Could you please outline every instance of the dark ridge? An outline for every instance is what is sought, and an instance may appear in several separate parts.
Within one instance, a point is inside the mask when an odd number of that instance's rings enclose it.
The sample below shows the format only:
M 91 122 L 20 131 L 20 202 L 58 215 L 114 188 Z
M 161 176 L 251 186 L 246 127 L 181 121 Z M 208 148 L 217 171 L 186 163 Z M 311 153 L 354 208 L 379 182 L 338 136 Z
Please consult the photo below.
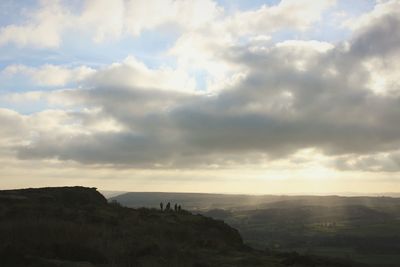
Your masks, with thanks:
M 37 188 L 33 188 L 10 190 L 0 190 L 0 202 L 9 201 L 26 201 L 32 203 L 56 203 L 67 206 L 82 205 L 103 205 L 107 203 L 106 199 L 103 195 L 98 192 L 96 188 L 90 188 L 78 186 L 72 187 L 53 187 Z

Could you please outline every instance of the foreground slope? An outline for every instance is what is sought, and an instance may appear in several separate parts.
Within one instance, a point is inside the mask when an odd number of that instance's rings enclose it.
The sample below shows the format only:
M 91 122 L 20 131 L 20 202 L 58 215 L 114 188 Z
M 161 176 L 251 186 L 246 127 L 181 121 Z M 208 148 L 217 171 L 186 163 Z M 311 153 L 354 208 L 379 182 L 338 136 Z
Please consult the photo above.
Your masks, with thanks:
M 283 254 L 257 251 L 245 246 L 238 232 L 223 222 L 200 215 L 193 215 L 187 211 L 175 212 L 163 212 L 153 209 L 132 209 L 122 207 L 115 203 L 110 203 L 94 188 L 72 187 L 48 188 L 0 191 L 0 262 L 0 266 L 273 266 L 357 266 L 350 263 L 340 262 L 312 257 L 304 257 L 293 253 Z

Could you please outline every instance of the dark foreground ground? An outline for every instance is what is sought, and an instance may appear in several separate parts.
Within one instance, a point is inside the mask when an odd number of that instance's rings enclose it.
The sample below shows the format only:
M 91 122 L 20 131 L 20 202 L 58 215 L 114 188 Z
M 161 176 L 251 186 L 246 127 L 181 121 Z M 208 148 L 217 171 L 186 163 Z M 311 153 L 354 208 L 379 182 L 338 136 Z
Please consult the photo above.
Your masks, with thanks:
M 0 266 L 153 266 L 192 266 L 196 267 L 217 266 L 312 266 L 317 267 L 328 266 L 366 266 L 343 260 L 337 260 L 312 256 L 301 256 L 296 253 L 281 253 L 268 250 L 256 250 L 245 245 L 237 230 L 220 221 L 201 215 L 194 215 L 186 211 L 174 212 L 164 212 L 154 209 L 134 209 L 122 207 L 115 203 L 108 203 L 106 199 L 93 188 L 75 187 L 66 187 L 62 188 L 47 188 L 0 191 Z

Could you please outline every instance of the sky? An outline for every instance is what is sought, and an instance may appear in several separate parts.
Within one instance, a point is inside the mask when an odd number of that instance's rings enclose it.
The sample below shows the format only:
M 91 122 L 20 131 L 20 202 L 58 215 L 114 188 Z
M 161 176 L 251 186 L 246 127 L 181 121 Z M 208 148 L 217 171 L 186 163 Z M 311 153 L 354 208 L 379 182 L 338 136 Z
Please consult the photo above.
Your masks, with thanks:
M 102 190 L 242 193 L 251 194 L 327 194 L 400 192 L 400 40 L 400 0 L 366 0 L 268 0 L 190 0 L 84 0 L 1 0 L 0 9 L 0 188 L 78 185 L 97 187 Z

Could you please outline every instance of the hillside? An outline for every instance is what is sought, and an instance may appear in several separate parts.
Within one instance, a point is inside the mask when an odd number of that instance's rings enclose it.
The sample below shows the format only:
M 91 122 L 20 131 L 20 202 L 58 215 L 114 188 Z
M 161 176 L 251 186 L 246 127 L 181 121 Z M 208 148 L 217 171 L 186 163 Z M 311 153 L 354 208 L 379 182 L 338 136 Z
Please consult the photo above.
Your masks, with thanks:
M 237 231 L 223 222 L 200 215 L 194 215 L 186 211 L 169 212 L 152 209 L 134 209 L 122 207 L 115 203 L 107 203 L 106 199 L 94 188 L 72 187 L 0 191 L 0 266 L 142 266 L 269 266 L 273 267 L 294 266 L 357 266 L 347 262 L 307 256 L 300 256 L 295 253 L 279 253 L 255 250 L 244 245 L 241 237 Z
M 361 196 L 353 197 L 331 196 L 276 196 L 268 195 L 262 196 L 174 193 L 141 193 L 131 192 L 112 198 L 124 205 L 133 206 L 138 203 L 143 206 L 156 206 L 157 202 L 164 198 L 170 201 L 178 201 L 186 208 L 212 218 L 222 220 L 239 231 L 245 243 L 253 247 L 261 249 L 270 249 L 282 251 L 295 251 L 299 253 L 310 253 L 316 255 L 344 258 L 371 264 L 375 266 L 398 267 L 400 260 L 400 198 L 384 197 L 369 197 Z

